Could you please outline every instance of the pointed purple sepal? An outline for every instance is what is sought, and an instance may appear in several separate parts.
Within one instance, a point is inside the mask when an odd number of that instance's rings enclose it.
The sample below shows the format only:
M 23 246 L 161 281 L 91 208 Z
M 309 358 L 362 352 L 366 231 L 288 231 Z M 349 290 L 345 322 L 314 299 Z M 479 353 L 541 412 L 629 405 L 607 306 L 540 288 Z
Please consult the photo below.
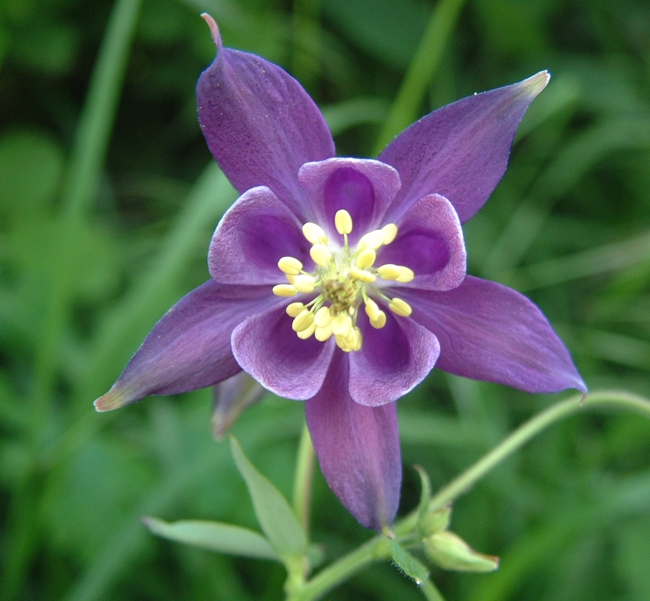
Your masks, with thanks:
M 348 362 L 346 356 L 339 351 L 334 357 L 325 383 L 317 395 L 306 402 L 306 418 L 322 472 L 330 488 L 353 516 L 365 527 L 380 531 L 382 527 L 391 525 L 398 510 L 402 472 L 396 405 L 392 403 L 379 407 L 365 407 L 354 402 L 348 392 Z
M 262 185 L 267 186 L 298 215 L 312 220 L 313 212 L 298 181 L 298 172 L 303 163 L 327 159 L 335 155 L 333 140 L 321 112 L 299 83 L 281 68 L 255 55 L 222 47 L 216 26 L 211 18 L 205 15 L 206 20 L 210 26 L 217 45 L 217 58 L 201 76 L 197 85 L 199 121 L 209 148 L 217 162 L 235 188 L 241 193 L 251 188 Z
M 97 411 L 106 411 L 118 408 L 152 394 L 163 395 L 176 394 L 213 385 L 239 372 L 241 368 L 234 359 L 231 347 L 230 336 L 235 327 L 250 315 L 265 310 L 277 300 L 266 287 L 232 287 L 218 284 L 211 280 L 186 295 L 167 312 L 154 327 L 109 392 L 95 401 Z
M 402 180 L 402 188 L 389 210 L 390 219 L 396 220 L 418 199 L 429 194 L 436 193 L 450 199 L 463 223 L 470 219 L 486 201 L 505 172 L 511 147 L 518 125 L 529 105 L 548 83 L 550 76 L 544 71 L 518 83 L 471 96 L 441 108 L 416 122 L 395 138 L 379 156 L 379 160 L 396 168 Z
M 402 296 L 413 306 L 413 317 L 436 335 L 440 343 L 440 356 L 436 365 L 441 369 L 465 377 L 508 385 L 532 393 L 552 393 L 571 388 L 586 392 L 587 388 L 575 367 L 568 351 L 538 307 L 518 292 L 496 283 L 468 276 L 457 289 L 441 293 L 405 289 Z

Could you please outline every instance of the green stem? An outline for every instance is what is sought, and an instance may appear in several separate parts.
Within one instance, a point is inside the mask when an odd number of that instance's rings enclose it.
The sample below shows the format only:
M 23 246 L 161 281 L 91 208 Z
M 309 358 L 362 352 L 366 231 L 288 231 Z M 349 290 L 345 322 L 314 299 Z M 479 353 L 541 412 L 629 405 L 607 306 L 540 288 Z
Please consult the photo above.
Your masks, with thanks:
M 553 423 L 587 409 L 607 407 L 613 407 L 635 411 L 650 418 L 650 401 L 639 396 L 623 392 L 605 391 L 588 395 L 582 403 L 582 395 L 577 395 L 550 407 L 537 415 L 521 426 L 490 452 L 437 493 L 431 500 L 429 504 L 429 511 L 433 511 L 442 507 L 454 500 L 470 488 L 476 482 L 507 457 Z
M 377 156 L 393 138 L 415 120 L 429 85 L 439 67 L 444 50 L 450 38 L 465 0 L 440 0 L 433 11 L 419 46 L 407 72 L 394 103 L 375 144 L 373 155 Z
M 309 530 L 311 493 L 314 468 L 314 450 L 309 431 L 305 423 L 301 436 L 298 452 L 293 494 L 293 504 L 294 510 L 299 521 L 307 534 Z
M 420 590 L 424 596 L 428 601 L 445 601 L 442 595 L 431 579 L 428 579 L 420 585 Z
M 433 511 L 456 499 L 503 460 L 553 423 L 587 409 L 614 408 L 631 410 L 650 418 L 650 401 L 637 395 L 618 391 L 604 391 L 591 394 L 582 402 L 582 395 L 575 395 L 550 407 L 523 424 L 495 448 L 437 493 L 429 502 L 429 510 Z M 379 535 L 319 572 L 316 576 L 306 583 L 304 587 L 289 597 L 287 601 L 313 601 L 375 561 L 388 559 L 391 555 L 385 536 Z M 415 510 L 394 525 L 394 531 L 397 536 L 404 536 L 413 532 L 417 525 L 418 510 Z

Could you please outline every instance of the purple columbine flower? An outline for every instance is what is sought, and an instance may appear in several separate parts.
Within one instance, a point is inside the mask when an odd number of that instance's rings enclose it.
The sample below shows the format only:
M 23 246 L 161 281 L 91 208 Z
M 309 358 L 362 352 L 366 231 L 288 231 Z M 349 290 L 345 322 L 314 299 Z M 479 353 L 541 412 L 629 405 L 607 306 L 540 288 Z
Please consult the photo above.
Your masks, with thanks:
M 435 111 L 407 128 L 374 160 L 336 157 L 332 137 L 318 108 L 297 81 L 280 68 L 257 56 L 222 47 L 215 21 L 205 15 L 218 49 L 216 60 L 201 76 L 197 86 L 199 122 L 215 160 L 241 195 L 220 221 L 211 243 L 208 260 L 211 279 L 184 297 L 158 322 L 109 392 L 94 403 L 99 411 L 113 410 L 151 394 L 169 395 L 213 385 L 245 370 L 266 388 L 283 397 L 306 401 L 306 418 L 324 476 L 335 494 L 362 525 L 376 530 L 392 523 L 398 507 L 402 471 L 395 401 L 424 379 L 434 366 L 458 375 L 509 385 L 533 393 L 586 388 L 568 352 L 539 309 L 525 297 L 507 287 L 466 275 L 466 254 L 461 225 L 480 209 L 505 171 L 515 131 L 528 106 L 550 79 L 544 71 L 519 83 L 469 97 Z

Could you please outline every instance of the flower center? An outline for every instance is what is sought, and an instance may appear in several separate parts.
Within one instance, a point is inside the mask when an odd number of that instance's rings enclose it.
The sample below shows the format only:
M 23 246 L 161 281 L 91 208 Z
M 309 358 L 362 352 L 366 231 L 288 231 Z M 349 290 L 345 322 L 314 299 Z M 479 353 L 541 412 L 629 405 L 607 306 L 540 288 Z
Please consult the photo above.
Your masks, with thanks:
M 393 264 L 385 264 L 375 268 L 376 252 L 381 246 L 390 244 L 396 237 L 399 228 L 394 224 L 387 224 L 381 229 L 370 231 L 360 238 L 355 248 L 349 247 L 348 236 L 353 228 L 352 218 L 346 210 L 338 210 L 335 216 L 335 228 L 343 236 L 344 244 L 341 248 L 331 245 L 325 232 L 319 225 L 309 222 L 302 227 L 303 236 L 312 244 L 310 255 L 316 265 L 314 272 L 304 272 L 302 262 L 293 257 L 282 257 L 278 262 L 278 267 L 286 276 L 288 283 L 274 286 L 273 293 L 282 297 L 290 297 L 300 293 L 309 294 L 316 291 L 318 295 L 308 303 L 294 302 L 287 306 L 286 313 L 293 318 L 292 328 L 300 339 L 306 339 L 313 336 L 322 343 L 334 335 L 337 344 L 344 352 L 357 351 L 362 347 L 362 335 L 357 323 L 358 311 L 362 303 L 372 328 L 381 329 L 386 325 L 386 314 L 369 295 L 382 299 L 393 313 L 407 318 L 411 313 L 411 308 L 403 299 L 386 297 L 375 285 L 377 279 L 405 283 L 412 281 L 414 277 L 413 271 L 407 267 Z

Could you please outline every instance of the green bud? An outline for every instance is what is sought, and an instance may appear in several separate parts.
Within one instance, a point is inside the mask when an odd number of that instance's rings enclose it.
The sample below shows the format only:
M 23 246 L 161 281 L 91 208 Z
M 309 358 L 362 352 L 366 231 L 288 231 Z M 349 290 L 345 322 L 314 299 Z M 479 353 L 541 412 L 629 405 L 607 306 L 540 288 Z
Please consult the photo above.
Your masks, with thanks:
M 448 505 L 434 511 L 424 513 L 419 522 L 419 530 L 423 538 L 427 538 L 439 532 L 444 530 L 449 526 L 451 514 L 451 505 Z
M 479 553 L 470 548 L 465 541 L 450 531 L 441 531 L 425 539 L 423 543 L 426 554 L 430 560 L 442 568 L 449 570 L 476 572 L 490 572 L 496 570 L 499 565 L 499 558 Z

